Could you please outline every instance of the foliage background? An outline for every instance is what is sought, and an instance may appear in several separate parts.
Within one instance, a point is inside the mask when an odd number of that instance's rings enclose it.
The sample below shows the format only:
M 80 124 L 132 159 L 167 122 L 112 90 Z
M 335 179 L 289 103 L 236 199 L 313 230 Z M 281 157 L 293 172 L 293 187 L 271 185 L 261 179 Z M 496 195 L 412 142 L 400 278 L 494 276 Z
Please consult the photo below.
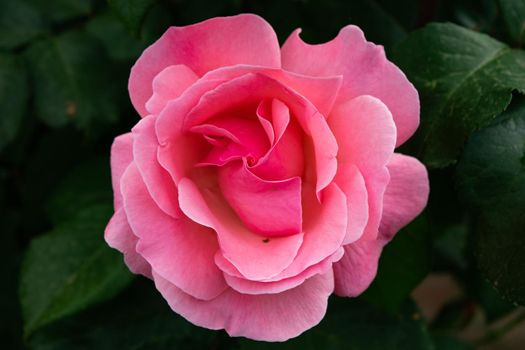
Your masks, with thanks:
M 525 305 L 525 102 L 522 94 L 525 90 L 525 0 L 348 0 L 227 0 L 223 1 L 157 0 L 0 0 L 0 280 L 0 337 L 3 349 L 274 349 L 470 349 L 493 341 L 525 318 L 520 305 Z M 366 293 L 357 299 L 332 298 L 327 316 L 321 324 L 289 343 L 268 345 L 229 337 L 225 333 L 196 328 L 172 312 L 149 280 L 132 276 L 122 264 L 122 257 L 103 243 L 102 232 L 112 210 L 108 154 L 113 137 L 130 130 L 138 119 L 127 97 L 127 80 L 130 67 L 142 51 L 171 25 L 185 25 L 211 17 L 250 11 L 261 15 L 275 27 L 281 43 L 294 28 L 303 27 L 303 37 L 312 44 L 332 39 L 342 26 L 352 23 L 361 26 L 369 40 L 384 45 L 388 56 L 401 67 L 419 90 L 422 104 L 421 125 L 417 136 L 400 150 L 422 159 L 430 169 L 431 193 L 429 205 L 421 217 L 400 232 L 382 255 L 377 279 Z M 448 272 L 461 285 L 462 295 L 444 306 L 434 320 L 425 320 L 409 293 L 431 272 Z M 463 342 L 457 337 L 479 312 L 487 324 L 511 314 L 509 323 L 473 341 Z

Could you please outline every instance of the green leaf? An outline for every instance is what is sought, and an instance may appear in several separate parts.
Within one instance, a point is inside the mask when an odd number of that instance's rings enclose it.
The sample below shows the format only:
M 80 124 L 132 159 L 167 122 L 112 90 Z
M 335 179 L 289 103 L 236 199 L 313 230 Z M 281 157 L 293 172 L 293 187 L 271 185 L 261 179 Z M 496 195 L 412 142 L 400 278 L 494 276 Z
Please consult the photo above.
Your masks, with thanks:
M 14 139 L 18 131 L 25 113 L 28 100 L 28 91 L 27 76 L 25 68 L 21 63 L 18 56 L 7 54 L 0 54 L 0 146 L 0 150 Z
M 455 163 L 468 136 L 474 131 L 489 124 L 492 119 L 506 108 L 510 102 L 513 90 L 525 92 L 525 52 L 511 49 L 506 45 L 487 36 L 452 24 L 431 24 L 424 28 L 414 32 L 399 46 L 395 60 L 416 86 L 420 94 L 422 111 L 418 138 L 422 160 L 430 167 L 441 167 Z
M 96 158 L 82 163 L 65 176 L 48 200 L 46 204 L 47 211 L 52 222 L 56 224 L 65 221 L 69 218 L 73 217 L 76 213 L 84 208 L 103 203 L 111 207 L 113 194 L 112 194 L 109 162 L 109 158 Z
M 363 295 L 363 298 L 375 304 L 380 305 L 386 309 L 392 311 L 397 311 L 413 289 L 420 283 L 430 270 L 431 266 L 431 242 L 426 221 L 424 216 L 421 216 L 398 233 L 394 239 L 385 248 L 381 256 L 377 275 L 374 281 Z
M 41 35 L 47 31 L 47 25 L 37 10 L 26 1 L 22 0 L 2 0 L 0 3 L 0 49 L 12 49 L 25 44 L 31 40 Z
M 95 0 L 55 0 L 51 1 L 47 0 L 25 0 L 29 2 L 42 13 L 44 17 L 53 22 L 58 23 L 89 15 L 93 9 L 93 4 Z
M 130 32 L 137 36 L 140 31 L 142 24 L 147 13 L 151 8 L 156 1 L 157 0 L 107 0 L 115 12 L 123 21 Z
M 495 288 L 505 297 L 514 302 L 525 306 L 525 236 L 522 231 L 525 226 L 525 217 L 522 212 L 525 207 L 525 102 L 521 100 L 500 117 L 495 124 L 474 134 L 469 141 L 457 170 L 458 174 L 458 186 L 468 205 L 476 216 L 474 222 L 474 253 L 479 266 Z
M 118 118 L 118 91 L 125 88 L 118 85 L 118 80 L 115 76 L 114 68 L 105 55 L 104 49 L 97 40 L 80 31 L 71 31 L 59 36 L 46 39 L 33 44 L 27 53 L 35 88 L 35 99 L 37 116 L 48 125 L 55 127 L 63 126 L 71 122 L 78 127 L 87 128 L 96 122 L 102 123 L 113 122 Z
M 241 341 L 241 350 L 274 349 L 302 349 L 306 350 L 323 349 L 376 350 L 405 350 L 409 349 L 420 350 L 433 350 L 433 344 L 419 312 L 412 303 L 405 303 L 401 311 L 395 315 L 383 311 L 376 307 L 358 299 L 342 298 L 334 297 L 330 299 L 329 309 L 323 321 L 317 326 L 299 336 L 284 343 L 264 343 L 245 340 Z
M 126 291 L 110 301 L 74 316 L 59 321 L 41 329 L 34 334 L 29 343 L 31 350 L 60 350 L 85 349 L 110 350 L 114 349 L 125 350 L 130 349 L 137 350 L 142 349 L 146 350 L 201 349 L 211 349 L 211 342 L 218 332 L 207 330 L 193 325 L 172 311 L 166 302 L 155 288 L 152 281 L 140 278 L 135 281 Z
M 435 349 L 436 350 L 473 350 L 473 347 L 470 345 L 462 342 L 457 339 L 447 336 L 436 336 L 438 337 L 434 337 Z
M 40 327 L 54 321 L 77 312 L 113 296 L 124 288 L 131 280 L 132 276 L 122 262 L 122 255 L 107 246 L 103 238 L 103 231 L 112 211 L 110 206 L 100 205 L 87 208 L 77 213 L 75 217 L 46 234 L 32 240 L 23 263 L 20 285 L 20 296 L 24 321 L 24 331 L 27 336 Z
M 525 43 L 525 0 L 498 0 L 504 21 L 507 28 L 507 30 L 514 42 L 521 45 Z

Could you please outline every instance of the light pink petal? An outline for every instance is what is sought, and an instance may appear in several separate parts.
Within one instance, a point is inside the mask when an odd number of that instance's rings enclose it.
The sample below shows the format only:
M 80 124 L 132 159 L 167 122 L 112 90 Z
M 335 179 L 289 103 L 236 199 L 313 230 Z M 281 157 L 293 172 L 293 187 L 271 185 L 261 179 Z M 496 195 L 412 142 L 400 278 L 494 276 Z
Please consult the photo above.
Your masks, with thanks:
M 218 169 L 218 178 L 222 193 L 234 211 L 248 228 L 264 237 L 278 237 L 302 232 L 301 177 L 296 177 L 285 180 L 275 181 L 262 180 L 248 169 L 245 162 L 236 161 Z
M 124 255 L 124 260 L 130 271 L 136 274 L 141 274 L 149 278 L 152 278 L 151 267 L 148 263 L 136 250 L 138 239 L 134 234 L 129 225 L 127 219 L 124 209 L 120 207 L 112 217 L 105 230 L 105 239 L 109 246 L 118 250 Z
M 179 200 L 182 211 L 194 221 L 202 225 L 213 228 L 217 233 L 222 255 L 235 266 L 242 275 L 249 279 L 258 280 L 273 277 L 290 265 L 297 253 L 303 240 L 303 233 L 289 236 L 272 238 L 268 240 L 248 230 L 228 205 L 217 194 L 213 193 L 214 189 L 196 185 L 192 180 L 185 178 L 179 182 Z
M 350 163 L 346 163 L 339 166 L 335 181 L 345 194 L 347 202 L 348 212 L 348 221 L 347 232 L 343 244 L 345 245 L 353 242 L 359 239 L 362 235 L 368 221 L 369 210 L 368 203 L 368 194 L 364 179 L 358 168 L 354 165 Z
M 132 148 L 133 144 L 133 137 L 131 133 L 126 133 L 115 138 L 111 147 L 111 152 L 110 161 L 111 165 L 112 185 L 114 196 L 114 205 L 115 211 L 122 207 L 122 196 L 120 190 L 120 180 L 124 172 L 133 160 Z
M 396 129 L 390 111 L 379 99 L 364 94 L 336 107 L 328 120 L 339 146 L 339 152 L 337 156 L 341 168 L 345 162 L 355 165 L 363 175 L 367 189 L 368 195 L 369 215 L 368 222 L 363 235 L 366 239 L 376 239 L 381 217 L 384 191 L 389 180 L 389 176 L 386 166 L 392 156 L 395 145 L 396 135 Z
M 340 296 L 354 297 L 359 295 L 367 289 L 376 276 L 378 263 L 384 242 L 379 240 L 365 240 L 361 239 L 344 247 L 345 252 L 341 260 L 334 264 L 335 289 L 335 293 Z
M 388 165 L 388 169 L 390 174 L 390 181 L 385 192 L 384 197 L 383 214 L 379 230 L 382 239 L 389 240 L 403 227 L 419 215 L 427 203 L 429 192 L 429 184 L 428 175 L 425 167 L 415 158 L 399 154 L 394 154 Z
M 221 272 L 214 263 L 214 254 L 219 248 L 214 232 L 185 218 L 175 219 L 163 213 L 152 199 L 135 165 L 130 165 L 122 178 L 121 187 L 124 199 L 124 207 L 132 230 L 139 239 L 137 250 L 151 266 L 153 272 L 161 276 L 195 298 L 206 300 L 213 299 L 223 292 L 227 287 Z
M 168 302 L 172 309 L 196 325 L 212 329 L 225 329 L 230 336 L 242 336 L 256 340 L 271 341 L 283 341 L 297 336 L 320 322 L 326 312 L 328 298 L 333 290 L 333 275 L 331 271 L 323 275 L 317 275 L 307 280 L 297 287 L 278 294 L 258 295 L 252 295 L 242 294 L 230 289 L 225 292 L 215 299 L 208 301 L 197 300 L 186 294 L 158 275 L 154 275 L 154 280 L 157 288 Z
M 315 108 L 311 103 L 287 88 L 281 83 L 276 80 L 261 74 L 249 73 L 245 75 L 224 83 L 209 91 L 202 96 L 199 102 L 185 118 L 183 128 L 188 129 L 203 123 L 214 116 L 239 106 L 251 106 L 254 112 L 261 101 L 268 98 L 278 99 L 285 103 L 304 131 L 312 140 L 315 156 L 316 176 L 316 189 L 318 193 L 328 185 L 333 179 L 337 170 L 337 164 L 336 157 L 338 145 L 325 119 Z
M 252 281 L 225 273 L 224 276 L 228 285 L 240 293 L 257 295 L 262 294 L 273 294 L 280 293 L 298 286 L 308 279 L 318 274 L 323 274 L 332 269 L 333 263 L 341 259 L 344 253 L 344 249 L 341 247 L 332 255 L 317 264 L 311 266 L 299 274 L 295 276 L 272 282 L 266 282 Z
M 297 176 L 302 176 L 304 168 L 303 142 L 302 135 L 300 128 L 294 120 L 290 120 L 290 114 L 289 109 L 282 101 L 275 99 L 263 100 L 258 107 L 256 112 L 260 121 L 271 121 L 270 131 L 266 132 L 271 135 L 272 145 L 267 152 L 250 170 L 262 178 L 269 180 L 274 180 L 285 179 Z
M 198 80 L 198 77 L 191 69 L 184 65 L 174 65 L 164 68 L 153 80 L 153 94 L 146 104 L 147 111 L 151 114 L 159 114 L 169 101 L 178 97 L 191 85 Z
M 419 100 L 417 91 L 408 80 L 402 71 L 386 58 L 383 47 L 366 41 L 362 32 L 358 27 L 352 25 L 342 28 L 335 40 L 319 45 L 310 45 L 303 42 L 299 35 L 300 30 L 294 31 L 282 46 L 282 65 L 285 70 L 307 75 L 320 76 L 343 75 L 343 84 L 339 93 L 338 102 L 343 101 L 362 95 L 372 95 L 384 102 L 392 113 L 397 127 L 397 147 L 405 141 L 414 133 L 419 123 Z
M 169 174 L 159 163 L 157 159 L 157 154 L 159 145 L 155 133 L 155 126 L 156 116 L 151 115 L 144 118 L 132 129 L 133 137 L 133 150 L 134 162 L 138 169 L 151 196 L 155 202 L 164 212 L 173 217 L 180 217 L 182 214 L 179 208 L 177 200 L 177 192 L 175 184 Z
M 168 66 L 184 64 L 199 76 L 215 68 L 240 64 L 256 65 L 274 68 L 280 68 L 280 50 L 278 40 L 271 26 L 263 18 L 250 14 L 242 14 L 237 16 L 227 17 L 217 17 L 196 24 L 183 27 L 171 27 L 155 43 L 145 50 L 132 68 L 128 87 L 133 105 L 142 117 L 147 115 L 145 105 L 152 95 L 152 83 L 155 76 Z

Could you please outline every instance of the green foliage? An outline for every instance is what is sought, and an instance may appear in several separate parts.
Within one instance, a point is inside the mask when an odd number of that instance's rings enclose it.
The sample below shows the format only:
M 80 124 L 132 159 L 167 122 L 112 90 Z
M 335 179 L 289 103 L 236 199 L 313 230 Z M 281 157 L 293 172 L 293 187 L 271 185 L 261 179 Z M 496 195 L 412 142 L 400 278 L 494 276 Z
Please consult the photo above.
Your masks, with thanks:
M 420 93 L 422 108 L 422 123 L 418 132 L 422 159 L 429 167 L 442 167 L 455 163 L 468 136 L 475 130 L 485 126 L 506 108 L 510 102 L 513 89 L 525 93 L 525 52 L 511 49 L 506 45 L 487 36 L 452 24 L 433 24 L 414 32 L 400 46 L 396 55 L 396 61 L 415 85 Z
M 31 40 L 45 33 L 47 29 L 47 26 L 41 15 L 31 4 L 24 0 L 4 0 L 0 2 L 0 49 L 12 49 L 25 44 Z
M 498 0 L 501 9 L 502 15 L 506 25 L 509 34 L 514 42 L 522 46 L 525 42 L 525 0 Z
M 110 5 L 123 21 L 130 32 L 136 35 L 140 32 L 140 28 L 147 12 L 153 5 L 156 0 L 108 0 Z
M 106 205 L 99 205 L 86 208 L 80 211 L 70 219 L 48 233 L 34 239 L 29 247 L 24 261 L 21 275 L 20 294 L 26 335 L 30 335 L 33 331 L 46 324 L 84 309 L 92 305 L 109 298 L 117 293 L 131 281 L 131 275 L 123 263 L 121 255 L 117 252 L 109 249 L 103 240 L 103 231 L 111 212 L 111 208 Z
M 480 267 L 497 290 L 511 301 L 525 305 L 525 239 L 523 233 L 525 218 L 523 211 L 525 204 L 525 103 L 521 101 L 499 118 L 495 124 L 474 134 L 468 143 L 458 168 L 458 183 L 462 193 L 476 215 L 474 246 L 476 258 Z
M 8 54 L 0 54 L 0 146 L 0 150 L 14 139 L 18 131 L 26 112 L 28 97 L 27 75 L 25 67 L 19 60 L 18 55 Z

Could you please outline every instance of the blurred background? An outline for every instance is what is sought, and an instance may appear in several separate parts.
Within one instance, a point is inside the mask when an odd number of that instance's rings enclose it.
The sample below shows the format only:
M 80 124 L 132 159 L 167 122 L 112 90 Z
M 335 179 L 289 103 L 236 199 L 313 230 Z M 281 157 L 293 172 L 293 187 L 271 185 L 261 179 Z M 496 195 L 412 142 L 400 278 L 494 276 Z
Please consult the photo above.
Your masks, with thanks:
M 521 0 L 225 0 L 221 1 L 203 0 L 0 0 L 0 275 L 0 342 L 3 349 L 387 349 L 524 349 L 525 339 L 525 292 L 525 153 L 525 104 L 520 92 L 525 92 L 525 60 L 522 49 L 525 36 L 525 1 Z M 273 345 L 229 338 L 226 333 L 199 329 L 173 313 L 149 280 L 131 275 L 123 265 L 121 255 L 106 246 L 102 232 L 113 208 L 108 156 L 113 137 L 129 131 L 139 118 L 128 99 L 127 82 L 130 68 L 142 51 L 172 25 L 183 26 L 212 17 L 245 12 L 259 13 L 275 28 L 281 44 L 295 27 L 303 27 L 302 38 L 313 44 L 333 39 L 346 24 L 360 25 L 369 41 L 384 45 L 388 57 L 402 68 L 421 93 L 422 125 L 415 138 L 400 150 L 420 158 L 430 169 L 431 189 L 430 202 L 423 215 L 399 233 L 382 255 L 378 276 L 368 291 L 356 299 L 331 298 L 327 316 L 320 325 L 288 343 Z M 432 22 L 451 23 L 427 27 Z

